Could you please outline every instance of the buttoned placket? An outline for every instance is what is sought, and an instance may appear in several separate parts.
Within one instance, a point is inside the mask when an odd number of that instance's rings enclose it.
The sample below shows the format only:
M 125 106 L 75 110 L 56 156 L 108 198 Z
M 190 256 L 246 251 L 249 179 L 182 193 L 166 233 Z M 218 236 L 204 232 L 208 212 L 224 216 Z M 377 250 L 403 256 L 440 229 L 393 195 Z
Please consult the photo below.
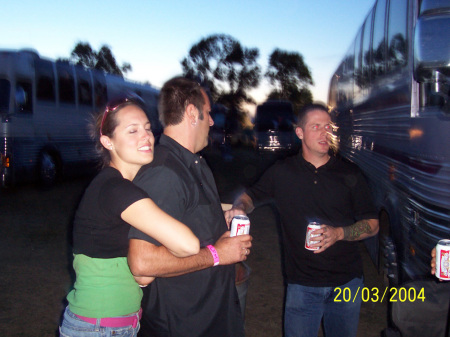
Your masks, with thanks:
M 201 164 L 200 160 L 202 159 L 202 156 L 200 156 L 194 161 L 195 167 L 195 169 L 197 174 L 197 178 L 200 186 L 203 188 L 202 175 L 201 168 Z
M 215 195 L 219 195 L 217 189 L 213 179 L 212 181 L 212 185 L 210 185 L 209 181 L 214 178 L 212 176 L 208 179 L 209 172 L 205 172 L 207 166 L 206 162 L 201 162 L 205 159 L 200 155 L 197 156 L 199 157 L 195 159 L 194 162 L 196 168 L 196 172 L 198 172 L 197 178 L 201 188 L 210 201 L 215 201 L 220 206 L 220 199 Z

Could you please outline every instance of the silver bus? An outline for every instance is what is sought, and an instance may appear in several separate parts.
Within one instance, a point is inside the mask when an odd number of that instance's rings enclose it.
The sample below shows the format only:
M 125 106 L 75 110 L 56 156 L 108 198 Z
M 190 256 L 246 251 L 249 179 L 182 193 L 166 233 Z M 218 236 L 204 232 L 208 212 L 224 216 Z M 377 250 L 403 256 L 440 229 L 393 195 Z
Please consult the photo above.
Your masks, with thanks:
M 370 240 L 369 250 L 392 285 L 430 278 L 430 251 L 439 239 L 450 238 L 450 69 L 450 0 L 377 0 L 368 14 L 331 79 L 329 90 L 329 105 L 337 127 L 337 138 L 341 154 L 358 165 L 364 172 L 370 184 L 377 205 L 380 211 L 380 227 L 379 240 Z
M 45 184 L 51 184 L 63 176 L 72 176 L 95 168 L 95 154 L 93 144 L 89 136 L 87 126 L 93 112 L 103 108 L 109 98 L 124 92 L 135 92 L 146 102 L 148 114 L 156 135 L 163 131 L 158 119 L 157 106 L 158 90 L 150 86 L 125 80 L 119 76 L 109 75 L 99 71 L 93 71 L 65 62 L 56 62 L 40 57 L 38 53 L 32 50 L 0 50 L 0 150 L 1 162 L 0 173 L 2 187 L 10 186 L 24 182 L 40 181 Z

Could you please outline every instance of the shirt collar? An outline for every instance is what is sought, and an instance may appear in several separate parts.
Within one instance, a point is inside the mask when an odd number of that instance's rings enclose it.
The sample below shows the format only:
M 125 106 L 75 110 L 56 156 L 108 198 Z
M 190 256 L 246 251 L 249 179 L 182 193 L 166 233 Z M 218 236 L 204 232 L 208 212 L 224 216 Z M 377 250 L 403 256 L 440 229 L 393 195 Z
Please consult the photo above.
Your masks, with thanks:
M 172 138 L 164 134 L 163 133 L 160 137 L 159 144 L 166 146 L 179 156 L 182 160 L 184 162 L 190 166 L 201 158 L 201 156 L 193 153 L 184 147 Z
M 330 154 L 330 158 L 327 163 L 326 163 L 318 168 L 317 168 L 312 164 L 310 162 L 306 161 L 302 155 L 302 152 L 300 151 L 297 156 L 298 156 L 298 161 L 302 167 L 306 168 L 310 170 L 326 170 L 333 166 L 336 161 L 337 160 L 335 155 L 334 154 Z

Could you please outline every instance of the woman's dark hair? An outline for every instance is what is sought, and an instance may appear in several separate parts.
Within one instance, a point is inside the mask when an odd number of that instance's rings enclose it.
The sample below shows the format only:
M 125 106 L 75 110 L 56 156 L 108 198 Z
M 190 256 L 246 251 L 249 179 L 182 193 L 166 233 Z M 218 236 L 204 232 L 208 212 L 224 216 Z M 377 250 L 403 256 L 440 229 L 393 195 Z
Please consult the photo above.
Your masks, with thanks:
M 202 88 L 199 83 L 183 77 L 176 77 L 164 83 L 159 96 L 159 110 L 160 120 L 163 126 L 174 125 L 180 124 L 184 117 L 184 113 L 186 108 L 189 104 L 193 104 L 199 111 L 199 118 L 204 119 L 202 109 L 205 102 L 202 92 Z
M 145 103 L 140 97 L 134 94 L 118 96 L 110 100 L 102 110 L 92 116 L 92 120 L 89 126 L 90 135 L 95 144 L 95 149 L 99 158 L 100 166 L 104 167 L 109 165 L 111 160 L 110 152 L 101 144 L 100 137 L 103 135 L 113 138 L 115 130 L 118 124 L 117 117 L 117 113 L 126 106 L 134 105 L 145 111 Z

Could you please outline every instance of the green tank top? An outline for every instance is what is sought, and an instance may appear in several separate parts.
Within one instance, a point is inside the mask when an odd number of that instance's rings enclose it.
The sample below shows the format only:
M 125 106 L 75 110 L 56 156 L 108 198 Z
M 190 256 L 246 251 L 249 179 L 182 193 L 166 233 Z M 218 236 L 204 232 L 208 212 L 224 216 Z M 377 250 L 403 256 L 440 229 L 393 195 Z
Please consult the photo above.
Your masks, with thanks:
M 107 259 L 95 258 L 91 258 L 82 254 L 75 254 L 74 259 L 73 266 L 76 273 L 76 281 L 74 285 L 74 289 L 68 294 L 67 298 L 70 310 L 77 315 L 94 318 L 113 317 L 127 315 L 136 312 L 140 309 L 142 296 L 142 290 L 133 278 L 128 265 L 126 257 L 111 258 Z

